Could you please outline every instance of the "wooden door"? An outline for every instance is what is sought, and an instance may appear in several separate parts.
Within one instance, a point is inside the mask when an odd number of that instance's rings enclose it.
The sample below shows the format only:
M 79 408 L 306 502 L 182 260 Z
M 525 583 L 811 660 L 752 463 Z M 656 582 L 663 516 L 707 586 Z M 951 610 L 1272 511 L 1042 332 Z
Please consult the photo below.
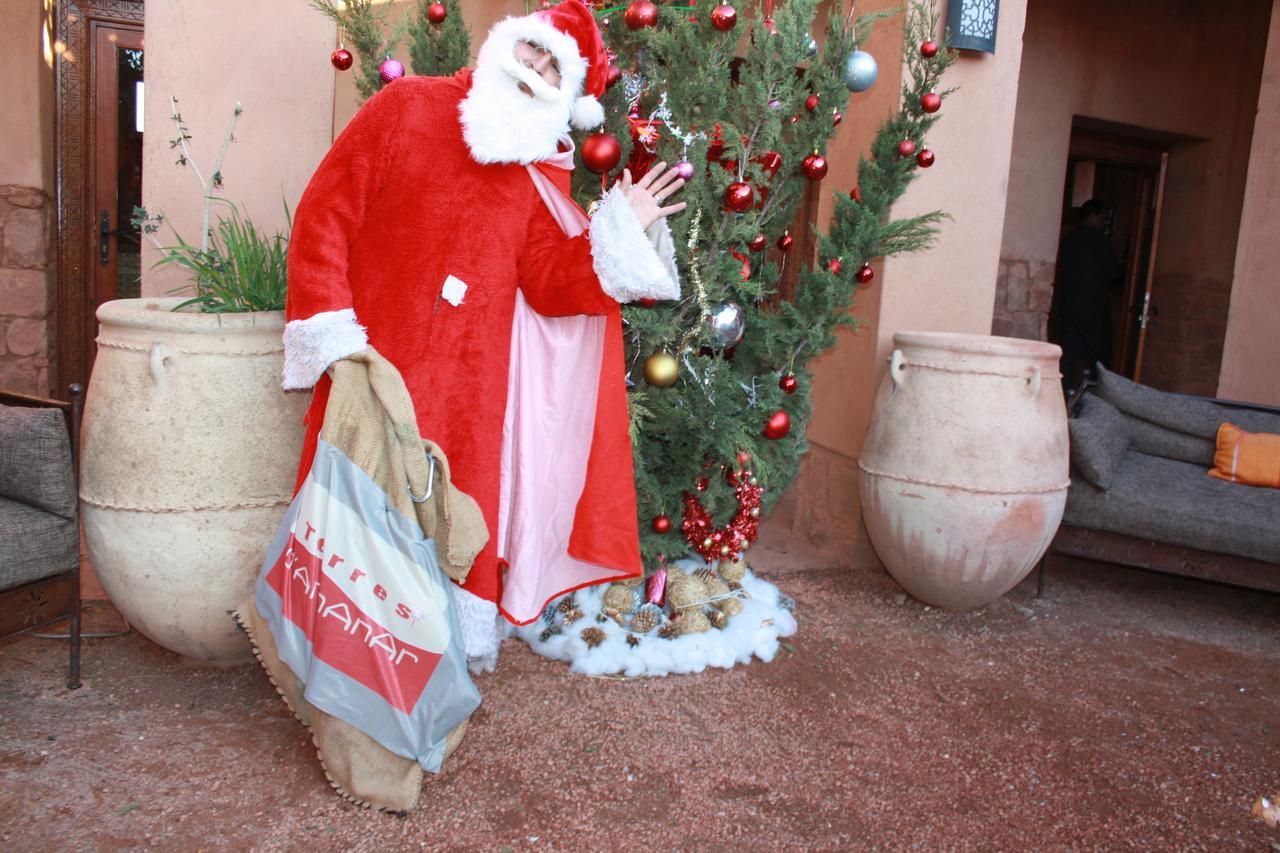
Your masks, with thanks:
M 143 61 L 143 3 L 138 0 L 64 0 L 56 5 L 57 38 L 64 49 L 58 52 L 55 67 L 55 161 L 57 201 L 55 299 L 56 310 L 51 387 L 56 389 L 88 381 L 95 353 L 96 309 L 104 301 L 138 295 L 140 241 L 130 222 L 133 206 L 141 204 Z
M 1161 157 L 1161 161 L 1155 185 L 1154 201 L 1150 211 L 1151 228 L 1146 253 L 1146 275 L 1140 297 L 1134 299 L 1134 308 L 1137 314 L 1138 331 L 1131 376 L 1134 381 L 1140 381 L 1147 330 L 1153 312 L 1152 297 L 1156 259 L 1159 240 L 1169 155 L 1165 151 Z

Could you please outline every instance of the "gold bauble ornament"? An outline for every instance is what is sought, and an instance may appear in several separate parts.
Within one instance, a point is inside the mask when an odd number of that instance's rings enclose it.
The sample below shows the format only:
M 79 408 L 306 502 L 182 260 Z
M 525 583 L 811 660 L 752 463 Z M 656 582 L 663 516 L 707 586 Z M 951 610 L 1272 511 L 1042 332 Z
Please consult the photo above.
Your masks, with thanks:
M 670 387 L 676 383 L 679 372 L 678 363 L 673 356 L 665 352 L 653 353 L 645 362 L 643 370 L 646 381 L 651 385 L 659 387 Z

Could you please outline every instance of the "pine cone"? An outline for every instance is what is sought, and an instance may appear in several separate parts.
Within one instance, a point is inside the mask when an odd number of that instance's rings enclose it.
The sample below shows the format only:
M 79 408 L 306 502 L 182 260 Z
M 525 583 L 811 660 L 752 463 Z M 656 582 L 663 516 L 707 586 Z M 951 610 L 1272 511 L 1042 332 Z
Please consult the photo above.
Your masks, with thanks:
M 631 619 L 630 630 L 638 634 L 648 634 L 658 625 L 660 613 L 656 607 L 644 607 Z
M 640 641 L 639 637 L 633 634 L 628 634 L 626 642 L 633 648 L 639 645 Z
M 577 609 L 576 602 L 574 596 L 569 595 L 558 602 L 555 606 L 556 611 L 560 613 L 565 614 Z
M 546 642 L 553 636 L 560 634 L 561 632 L 557 627 L 548 627 L 540 633 L 539 638 L 542 642 Z
M 718 573 L 725 581 L 740 581 L 745 575 L 747 566 L 743 560 L 739 559 L 731 561 L 721 561 L 717 566 Z
M 673 639 L 681 634 L 681 630 L 676 622 L 669 622 L 661 626 L 658 632 L 659 636 L 664 639 Z
M 580 634 L 581 638 L 584 640 L 589 648 L 593 648 L 601 644 L 607 638 L 604 630 L 593 626 L 585 629 Z
M 575 607 L 563 611 L 563 620 L 566 627 L 584 616 L 583 611 Z
M 722 610 L 714 609 L 707 612 L 706 616 L 712 627 L 718 629 L 722 629 L 727 625 L 728 617 Z

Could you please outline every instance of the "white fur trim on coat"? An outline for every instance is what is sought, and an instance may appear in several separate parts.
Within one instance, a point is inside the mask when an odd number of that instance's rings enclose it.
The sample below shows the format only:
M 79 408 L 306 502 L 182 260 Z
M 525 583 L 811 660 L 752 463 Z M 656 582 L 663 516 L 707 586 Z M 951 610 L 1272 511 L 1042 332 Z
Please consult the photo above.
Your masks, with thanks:
M 480 163 L 517 163 L 525 165 L 554 156 L 562 140 L 567 140 L 571 118 L 586 76 L 587 61 L 578 54 L 575 40 L 534 15 L 504 19 L 494 25 L 479 52 L 473 73 L 471 89 L 460 105 L 459 112 L 464 139 L 473 158 Z M 555 55 L 560 66 L 561 82 L 559 89 L 550 85 L 538 74 L 515 59 L 513 51 L 517 41 L 530 41 L 548 49 Z M 522 82 L 533 93 L 532 97 L 518 89 Z
M 605 118 L 603 108 L 599 100 L 591 96 L 583 96 L 576 99 L 571 115 L 571 123 L 573 127 L 582 130 L 588 130 L 599 126 L 604 123 Z
M 473 674 L 493 671 L 496 667 L 502 632 L 497 605 L 468 592 L 457 584 L 450 584 L 457 610 L 463 645 L 469 668 Z
M 644 298 L 675 300 L 680 298 L 679 280 L 674 258 L 674 243 L 665 219 L 659 219 L 645 232 L 620 186 L 614 186 L 598 205 L 590 223 L 590 237 L 593 265 L 604 292 L 619 302 L 629 302 Z
M 364 328 L 357 321 L 352 308 L 335 311 L 321 312 L 307 319 L 290 321 L 286 324 L 283 336 L 284 348 L 283 389 L 288 390 L 311 388 L 331 363 L 368 347 L 368 339 Z

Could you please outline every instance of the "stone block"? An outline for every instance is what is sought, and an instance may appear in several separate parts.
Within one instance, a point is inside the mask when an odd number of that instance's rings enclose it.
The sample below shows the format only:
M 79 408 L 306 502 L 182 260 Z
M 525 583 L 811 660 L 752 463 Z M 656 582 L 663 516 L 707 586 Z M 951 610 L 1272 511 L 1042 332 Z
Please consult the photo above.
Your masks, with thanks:
M 1010 265 L 1007 282 L 1006 297 L 1006 308 L 1010 313 L 1026 310 L 1028 303 L 1028 295 L 1029 285 L 1027 264 L 1023 262 L 1017 262 Z
M 42 268 L 47 264 L 45 224 L 46 218 L 42 210 L 21 208 L 13 211 L 4 223 L 2 253 L 0 257 L 6 266 L 22 268 Z
M 1036 279 L 1030 283 L 1027 304 L 1028 310 L 1047 314 L 1051 309 L 1054 292 L 1053 282 Z
M 13 392 L 29 394 L 36 394 L 41 393 L 42 389 L 39 384 L 38 372 L 29 359 L 9 357 L 0 358 L 0 388 Z
M 1029 340 L 1043 340 L 1044 315 L 1023 311 L 1012 314 L 1012 330 L 1009 336 Z
M 11 320 L 6 331 L 6 346 L 11 354 L 19 356 L 44 356 L 46 349 L 46 324 L 43 320 L 23 318 Z
M 0 315 L 15 317 L 44 317 L 48 313 L 46 272 L 39 270 L 24 270 L 2 269 L 0 273 Z
M 7 202 L 13 206 L 32 209 L 39 209 L 45 206 L 45 196 L 39 189 L 17 185 L 5 185 L 0 187 L 0 201 Z

